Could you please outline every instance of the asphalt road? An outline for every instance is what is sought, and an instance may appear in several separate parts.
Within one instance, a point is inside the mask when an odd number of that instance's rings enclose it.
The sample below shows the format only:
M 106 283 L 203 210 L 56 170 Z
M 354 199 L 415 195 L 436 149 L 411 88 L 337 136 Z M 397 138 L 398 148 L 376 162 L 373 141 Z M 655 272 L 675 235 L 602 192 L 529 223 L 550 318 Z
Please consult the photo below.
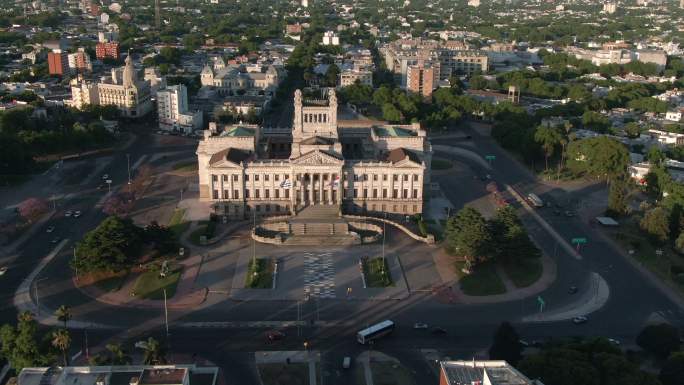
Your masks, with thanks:
M 255 383 L 252 351 L 301 349 L 303 341 L 310 341 L 311 348 L 324 351 L 323 367 L 331 383 L 347 383 L 349 374 L 338 369 L 343 356 L 355 356 L 367 348 L 355 343 L 354 332 L 366 324 L 385 318 L 392 318 L 399 325 L 395 334 L 378 342 L 374 348 L 400 358 L 416 375 L 431 376 L 429 367 L 419 354 L 419 349 L 438 349 L 441 354 L 456 358 L 482 356 L 498 323 L 507 320 L 514 321 L 537 310 L 535 298 L 492 305 L 441 305 L 429 300 L 427 294 L 414 294 L 408 300 L 375 302 L 320 301 L 318 311 L 312 303 L 302 305 L 302 319 L 338 322 L 325 327 L 310 326 L 299 330 L 287 328 L 285 340 L 269 344 L 264 337 L 265 329 L 237 328 L 215 329 L 189 329 L 176 326 L 185 321 L 197 322 L 223 320 L 296 320 L 296 303 L 289 301 L 232 302 L 218 294 L 212 294 L 206 306 L 188 315 L 171 314 L 170 343 L 174 353 L 196 353 L 217 363 L 223 368 L 230 383 Z M 590 242 L 582 252 L 584 258 L 579 261 L 567 255 L 529 218 L 522 218 L 546 253 L 557 256 L 558 280 L 542 294 L 549 308 L 560 307 L 574 301 L 566 292 L 569 285 L 586 286 L 589 271 L 599 271 L 611 287 L 611 296 L 604 308 L 592 314 L 587 324 L 577 326 L 568 321 L 549 323 L 515 325 L 523 338 L 530 340 L 580 336 L 607 336 L 631 342 L 651 313 L 661 311 L 670 315 L 670 321 L 680 326 L 684 324 L 684 313 L 608 245 L 595 236 L 591 227 L 576 218 L 559 218 L 542 209 L 540 213 L 565 239 L 584 235 Z M 46 226 L 56 226 L 55 233 L 47 234 L 43 228 L 22 248 L 0 281 L 0 323 L 14 322 L 16 314 L 12 309 L 12 296 L 23 279 L 54 246 L 50 241 L 57 236 L 72 240 L 39 277 L 38 288 L 41 304 L 54 308 L 64 303 L 73 307 L 76 320 L 88 320 L 112 324 L 126 328 L 160 316 L 163 309 L 124 309 L 108 307 L 92 301 L 70 285 L 68 261 L 71 257 L 73 242 L 104 219 L 104 214 L 93 207 L 107 190 L 97 189 L 102 180 L 95 178 L 86 186 L 57 186 L 61 193 L 79 193 L 76 197 L 59 202 L 59 212 Z M 481 154 L 495 154 L 494 170 L 490 172 L 495 181 L 515 185 L 523 191 L 534 186 L 535 180 L 488 138 L 472 133 L 475 150 Z M 191 156 L 195 149 L 195 144 L 162 147 L 150 147 L 150 136 L 142 133 L 127 151 L 114 154 L 111 164 L 102 173 L 108 173 L 116 188 L 127 182 L 126 153 L 130 154 L 131 165 L 144 156 L 150 157 L 156 153 L 184 151 Z M 437 177 L 450 200 L 459 201 L 459 185 L 451 184 L 449 177 Z M 449 332 L 444 336 L 410 328 L 417 321 L 443 327 Z M 89 343 L 91 347 L 120 330 L 89 330 Z M 460 140 L 435 138 L 433 144 L 463 145 Z M 77 219 L 63 217 L 64 210 L 82 210 L 83 216 Z M 74 333 L 74 347 L 82 345 L 85 333 Z M 153 162 L 153 166 L 183 158 L 174 156 Z M 164 337 L 162 323 L 152 333 Z M 404 236 L 392 229 L 390 238 Z M 15 257 L 0 256 L 2 264 Z M 475 173 L 485 172 L 470 162 Z M 457 160 L 468 164 L 467 158 Z M 581 199 L 582 191 L 575 198 Z

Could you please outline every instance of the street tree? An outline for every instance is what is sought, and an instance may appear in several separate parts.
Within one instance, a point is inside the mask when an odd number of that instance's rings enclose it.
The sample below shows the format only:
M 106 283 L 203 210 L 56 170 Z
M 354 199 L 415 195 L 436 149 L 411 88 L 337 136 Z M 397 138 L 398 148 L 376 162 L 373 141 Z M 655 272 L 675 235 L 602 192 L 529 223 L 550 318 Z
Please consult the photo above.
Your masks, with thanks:
M 628 209 L 628 197 L 630 181 L 625 177 L 614 178 L 609 188 L 608 205 L 607 214 L 610 215 L 618 216 L 626 214 Z
M 43 214 L 48 211 L 49 207 L 47 202 L 43 199 L 39 198 L 29 198 L 20 203 L 18 207 L 18 211 L 20 216 L 30 223 L 36 220 Z
M 446 233 L 447 247 L 450 252 L 469 261 L 474 262 L 485 260 L 490 256 L 491 246 L 491 236 L 489 226 L 483 216 L 475 209 L 471 207 L 464 207 L 455 215 L 449 218 L 446 227 Z
M 166 351 L 162 346 L 159 341 L 151 337 L 146 341 L 144 349 L 144 363 L 148 365 L 157 365 L 166 363 Z
M 520 337 L 511 324 L 507 322 L 502 322 L 494 334 L 494 339 L 489 351 L 489 358 L 492 360 L 504 360 L 515 366 L 521 360 L 522 346 L 520 343 Z
M 547 125 L 541 125 L 536 128 L 534 136 L 535 141 L 540 144 L 542 149 L 544 153 L 545 161 L 545 169 L 548 170 L 548 160 L 553 154 L 557 146 L 560 144 L 562 137 L 559 131 L 555 127 L 551 127 Z
M 74 257 L 71 262 L 71 267 L 81 272 L 106 271 L 121 271 L 128 268 L 138 254 L 142 244 L 140 235 L 141 231 L 130 219 L 125 219 L 114 216 L 110 216 L 100 223 L 98 227 L 87 233 L 77 245 Z
M 6 359 L 14 370 L 18 372 L 25 367 L 43 366 L 50 362 L 50 356 L 41 351 L 37 334 L 38 326 L 31 313 L 26 311 L 19 314 L 17 318 L 18 322 L 16 327 L 8 324 L 3 325 L 0 329 L 0 355 Z
M 62 354 L 63 358 L 64 365 L 65 367 L 69 365 L 68 359 L 67 352 L 71 344 L 71 339 L 70 335 L 68 331 L 64 329 L 60 329 L 53 332 L 51 342 L 52 346 L 60 350 Z
M 585 174 L 609 181 L 614 178 L 624 176 L 630 161 L 629 152 L 625 146 L 615 140 L 605 136 L 595 137 L 572 141 L 567 145 L 567 160 L 568 168 L 577 174 Z
M 55 315 L 59 321 L 63 322 L 64 325 L 64 329 L 67 329 L 67 323 L 72 317 L 70 306 L 62 305 L 55 311 Z
M 665 242 L 668 238 L 670 229 L 669 226 L 669 216 L 667 211 L 665 208 L 658 206 L 646 212 L 640 222 L 641 229 L 647 232 L 649 236 L 658 242 Z
M 641 348 L 653 354 L 660 359 L 665 359 L 673 352 L 680 348 L 680 334 L 677 328 L 668 324 L 662 323 L 655 325 L 648 325 L 637 335 L 636 342 Z

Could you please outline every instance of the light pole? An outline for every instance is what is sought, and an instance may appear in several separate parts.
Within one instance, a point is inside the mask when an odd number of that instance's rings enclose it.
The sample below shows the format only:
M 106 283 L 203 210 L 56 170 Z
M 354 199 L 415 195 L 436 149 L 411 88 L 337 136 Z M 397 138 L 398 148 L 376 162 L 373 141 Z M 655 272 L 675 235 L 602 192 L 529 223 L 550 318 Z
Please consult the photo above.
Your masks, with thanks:
M 36 313 L 39 317 L 40 315 L 40 304 L 39 295 L 38 284 L 39 282 L 47 279 L 47 277 L 43 277 L 34 281 L 34 292 L 36 299 L 36 308 L 37 308 Z
M 257 275 L 256 264 L 256 239 L 257 238 L 253 237 L 253 252 L 252 265 L 254 270 L 252 275 L 256 276 Z M 253 210 L 253 233 L 255 237 L 256 235 L 256 206 Z
M 128 183 L 130 186 L 131 182 L 131 177 L 130 160 L 130 154 L 128 153 L 126 154 L 127 158 L 127 162 L 128 176 Z

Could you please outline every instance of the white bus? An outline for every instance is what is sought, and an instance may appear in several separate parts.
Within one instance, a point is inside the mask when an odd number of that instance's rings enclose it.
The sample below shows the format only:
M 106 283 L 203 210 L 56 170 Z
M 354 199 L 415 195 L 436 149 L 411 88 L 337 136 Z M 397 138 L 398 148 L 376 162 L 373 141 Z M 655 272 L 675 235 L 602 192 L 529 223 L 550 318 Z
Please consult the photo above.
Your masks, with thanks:
M 534 206 L 539 208 L 544 206 L 544 202 L 535 194 L 533 193 L 529 193 L 527 197 L 528 201 Z
M 386 320 L 362 330 L 357 333 L 357 339 L 360 344 L 365 344 L 372 340 L 374 340 L 390 333 L 394 330 L 395 325 L 393 321 L 389 320 Z

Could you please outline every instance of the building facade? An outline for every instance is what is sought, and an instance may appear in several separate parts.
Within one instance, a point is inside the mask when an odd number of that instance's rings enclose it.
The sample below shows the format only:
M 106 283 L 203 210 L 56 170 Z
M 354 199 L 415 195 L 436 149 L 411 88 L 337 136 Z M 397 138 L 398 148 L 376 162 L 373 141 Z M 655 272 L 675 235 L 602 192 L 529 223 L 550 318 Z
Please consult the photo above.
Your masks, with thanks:
M 186 133 L 190 133 L 202 126 L 202 111 L 190 112 L 188 105 L 187 88 L 182 84 L 170 86 L 157 92 L 157 106 L 160 129 L 170 131 L 181 131 Z
M 263 67 L 259 66 L 248 67 L 243 65 L 226 65 L 222 59 L 218 59 L 212 66 L 206 65 L 201 72 L 200 77 L 202 86 L 209 87 L 213 87 L 222 96 L 232 96 L 237 94 L 260 95 L 273 95 L 279 83 L 283 77 L 280 70 L 275 66 L 271 65 Z
M 343 70 L 340 74 L 340 79 L 339 83 L 340 87 L 344 87 L 349 86 L 354 84 L 358 81 L 362 85 L 367 85 L 372 87 L 373 83 L 372 78 L 372 72 L 368 70 L 359 70 L 354 69 L 350 70 Z
M 57 49 L 52 51 L 48 53 L 48 74 L 55 75 L 64 76 L 69 74 L 68 56 L 66 51 Z
M 424 64 L 422 65 L 414 65 L 409 67 L 407 71 L 407 84 L 406 89 L 409 91 L 420 95 L 427 99 L 431 98 L 432 92 L 437 87 L 437 81 L 433 67 L 429 64 Z
M 424 190 L 430 179 L 431 149 L 426 133 L 418 124 L 402 125 L 373 124 L 365 121 L 337 121 L 337 100 L 335 91 L 330 89 L 327 99 L 304 100 L 300 90 L 295 91 L 293 128 L 289 129 L 262 127 L 254 125 L 234 125 L 221 127 L 211 122 L 197 149 L 199 168 L 199 182 L 200 200 L 212 202 L 216 213 L 233 218 L 248 218 L 254 210 L 259 215 L 266 215 L 294 213 L 309 205 L 333 205 L 348 213 L 380 213 L 415 214 L 422 213 Z
M 68 55 L 68 63 L 69 67 L 72 72 L 92 72 L 92 64 L 89 56 L 83 48 L 79 48 L 77 52 Z
M 96 45 L 96 58 L 100 60 L 107 59 L 107 58 L 115 60 L 119 60 L 120 56 L 120 52 L 119 43 L 115 41 L 110 42 L 98 42 Z

